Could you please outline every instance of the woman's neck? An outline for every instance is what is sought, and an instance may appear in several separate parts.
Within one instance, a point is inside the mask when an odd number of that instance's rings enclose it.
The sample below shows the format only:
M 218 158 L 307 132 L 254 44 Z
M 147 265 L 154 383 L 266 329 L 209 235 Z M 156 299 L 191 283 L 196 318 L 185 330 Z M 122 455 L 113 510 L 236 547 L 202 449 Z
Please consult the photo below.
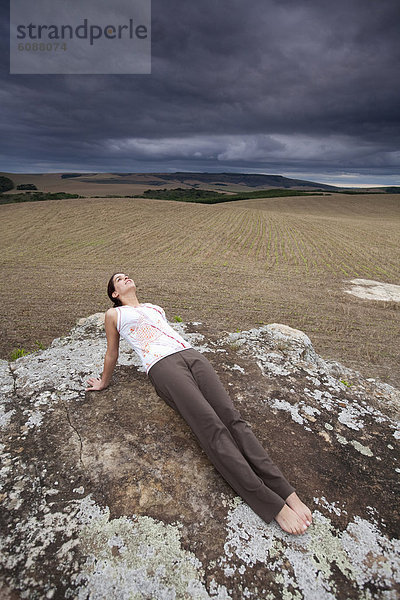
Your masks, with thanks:
M 131 295 L 127 295 L 122 298 L 120 298 L 123 306 L 129 306 L 136 307 L 140 305 L 140 303 L 135 293 Z

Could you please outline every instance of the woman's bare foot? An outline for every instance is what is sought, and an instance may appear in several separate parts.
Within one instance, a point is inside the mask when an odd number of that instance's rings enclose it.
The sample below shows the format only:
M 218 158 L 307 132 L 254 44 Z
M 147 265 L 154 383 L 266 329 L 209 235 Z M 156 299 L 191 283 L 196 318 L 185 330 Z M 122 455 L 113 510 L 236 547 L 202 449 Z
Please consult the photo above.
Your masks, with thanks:
M 305 532 L 307 528 L 307 526 L 301 518 L 297 515 L 295 511 L 290 508 L 286 503 L 279 513 L 274 517 L 282 529 L 287 532 L 293 534 L 301 534 Z
M 307 526 L 311 525 L 312 519 L 312 515 L 310 510 L 299 498 L 295 492 L 291 493 L 285 501 L 290 508 L 300 517 Z

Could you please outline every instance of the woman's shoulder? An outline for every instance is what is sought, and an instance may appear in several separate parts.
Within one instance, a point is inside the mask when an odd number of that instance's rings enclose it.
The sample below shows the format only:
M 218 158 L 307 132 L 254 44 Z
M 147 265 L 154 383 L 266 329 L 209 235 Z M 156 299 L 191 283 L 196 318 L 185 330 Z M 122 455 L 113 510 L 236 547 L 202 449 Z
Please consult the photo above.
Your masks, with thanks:
M 105 319 L 109 320 L 113 320 L 117 318 L 118 314 L 118 312 L 116 308 L 114 307 L 112 307 L 108 309 L 107 310 L 105 313 Z
M 108 329 L 109 331 L 114 328 L 118 329 L 118 311 L 114 307 L 110 308 L 105 312 L 105 316 L 104 323 L 106 331 L 106 333 Z

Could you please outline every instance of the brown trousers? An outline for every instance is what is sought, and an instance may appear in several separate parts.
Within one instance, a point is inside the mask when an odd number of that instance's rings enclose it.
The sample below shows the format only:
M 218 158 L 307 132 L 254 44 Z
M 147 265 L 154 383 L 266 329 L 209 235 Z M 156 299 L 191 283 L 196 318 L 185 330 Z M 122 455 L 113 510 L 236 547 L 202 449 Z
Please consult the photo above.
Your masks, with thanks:
M 230 397 L 208 359 L 194 348 L 190 348 L 177 352 L 158 361 L 150 368 L 148 375 L 159 397 L 180 414 L 191 428 L 203 449 L 215 467 L 230 485 L 261 518 L 268 523 L 277 515 L 285 503 L 285 499 L 295 490 L 284 477 L 255 436 L 250 427 L 235 408 Z

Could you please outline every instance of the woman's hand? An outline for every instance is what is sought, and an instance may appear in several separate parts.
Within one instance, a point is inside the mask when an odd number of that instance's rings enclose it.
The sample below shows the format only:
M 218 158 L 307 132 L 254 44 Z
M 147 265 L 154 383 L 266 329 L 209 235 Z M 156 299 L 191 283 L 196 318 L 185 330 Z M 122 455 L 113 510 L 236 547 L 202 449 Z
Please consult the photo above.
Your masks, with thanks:
M 86 388 L 85 392 L 86 391 L 99 391 L 104 389 L 108 387 L 103 384 L 101 379 L 97 378 L 90 378 L 86 381 L 91 387 Z

